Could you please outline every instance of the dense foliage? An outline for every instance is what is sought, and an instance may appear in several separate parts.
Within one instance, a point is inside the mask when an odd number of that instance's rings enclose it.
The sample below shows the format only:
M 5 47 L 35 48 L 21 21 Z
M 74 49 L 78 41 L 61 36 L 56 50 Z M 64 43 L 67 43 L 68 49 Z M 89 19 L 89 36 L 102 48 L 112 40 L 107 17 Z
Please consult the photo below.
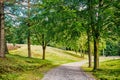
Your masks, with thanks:
M 42 45 L 43 50 L 43 54 L 42 59 L 45 59 L 45 54 L 46 48 L 49 44 L 49 46 L 59 47 L 65 49 L 73 50 L 77 53 L 78 52 L 80 52 L 84 54 L 87 53 L 89 58 L 89 65 L 91 62 L 91 56 L 94 55 L 94 70 L 98 69 L 99 65 L 99 55 L 113 56 L 120 55 L 120 25 L 120 15 L 119 17 L 120 9 L 120 5 L 119 0 L 113 0 L 115 1 L 109 0 L 94 0 L 96 1 L 88 0 L 38 0 L 13 0 L 9 1 L 1 1 L 0 4 L 0 55 L 1 57 L 5 57 L 5 46 L 6 42 L 16 44 L 23 44 L 27 43 L 28 45 L 28 57 L 31 57 L 31 49 L 30 44 Z M 6 33 L 5 35 L 4 30 L 4 28 Z

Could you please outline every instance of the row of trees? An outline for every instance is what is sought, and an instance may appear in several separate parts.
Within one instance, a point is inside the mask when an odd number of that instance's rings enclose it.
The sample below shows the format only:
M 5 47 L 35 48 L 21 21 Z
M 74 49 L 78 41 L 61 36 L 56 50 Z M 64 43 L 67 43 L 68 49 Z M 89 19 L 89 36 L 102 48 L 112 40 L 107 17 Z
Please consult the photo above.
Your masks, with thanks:
M 60 0 L 62 1 L 56 0 L 26 0 L 20 1 L 13 0 L 9 1 L 1 1 L 0 6 L 0 56 L 3 57 L 5 56 L 5 47 L 4 28 L 4 24 L 5 26 L 6 24 L 6 38 L 8 42 L 16 43 L 27 43 L 28 45 L 28 57 L 31 57 L 31 46 L 30 48 L 31 43 L 33 44 L 37 44 L 42 45 L 43 51 L 43 55 L 42 59 L 45 59 L 45 53 L 46 47 L 47 45 L 58 46 L 67 48 L 77 51 L 88 52 L 89 63 L 89 67 L 92 67 L 91 63 L 92 59 L 91 56 L 94 55 L 94 67 L 93 69 L 95 70 L 99 68 L 99 54 L 101 50 L 104 50 L 106 43 L 106 41 L 112 40 L 114 43 L 113 38 L 116 42 L 116 44 L 118 44 L 120 39 L 119 38 L 120 33 L 119 35 L 120 28 L 119 21 L 120 21 L 119 14 L 120 9 L 119 5 L 120 5 L 118 0 L 113 0 L 115 1 L 109 0 L 74 0 Z M 120 49 L 118 45 L 118 47 L 118 52 Z M 5 25 L 4 23 L 4 19 L 5 21 Z M 108 49 L 106 46 L 106 50 Z M 94 54 L 91 53 L 94 52 Z M 5 12 L 5 17 L 4 15 Z M 12 36 L 14 35 L 15 37 Z

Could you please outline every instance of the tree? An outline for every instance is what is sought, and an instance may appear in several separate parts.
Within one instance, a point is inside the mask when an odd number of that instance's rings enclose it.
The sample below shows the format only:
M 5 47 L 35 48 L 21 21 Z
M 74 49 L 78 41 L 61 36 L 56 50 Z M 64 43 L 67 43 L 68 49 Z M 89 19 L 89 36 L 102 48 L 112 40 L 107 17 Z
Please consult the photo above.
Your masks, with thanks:
M 91 8 L 90 12 L 91 18 L 92 27 L 91 25 L 92 29 L 92 33 L 94 42 L 94 66 L 93 70 L 97 70 L 99 67 L 99 48 L 100 38 L 105 37 L 103 38 L 107 37 L 109 37 L 104 34 L 111 32 L 110 30 L 112 29 L 113 30 L 116 28 L 109 27 L 114 23 L 111 23 L 111 20 L 113 16 L 113 12 L 112 14 L 111 9 L 112 11 L 111 6 L 112 1 L 106 0 L 107 1 L 101 0 L 99 0 L 97 1 L 92 2 L 91 0 L 90 4 L 91 2 Z
M 30 35 L 30 22 L 28 18 L 27 27 L 28 25 L 28 34 L 27 38 L 28 50 L 28 57 L 31 57 L 31 49 L 30 44 L 31 46 Z M 28 0 L 28 17 L 29 19 L 30 17 L 30 0 Z
M 96 11 L 95 14 L 92 12 L 92 14 L 94 14 L 94 15 L 91 16 L 91 18 L 93 18 L 91 19 L 92 20 L 92 19 L 96 21 L 96 26 L 94 22 L 92 27 L 93 39 L 94 39 L 94 67 L 93 70 L 97 70 L 99 68 L 99 39 L 100 39 L 100 30 L 101 30 L 100 28 L 101 28 L 101 26 L 103 26 L 103 25 L 101 25 L 102 23 L 101 23 L 101 19 L 102 19 L 101 15 L 100 14 L 101 13 L 101 7 L 103 6 L 103 0 L 100 0 L 98 1 L 98 7 Z M 90 7 L 93 8 L 93 6 Z M 92 3 L 92 2 L 91 3 Z M 92 4 L 93 5 L 93 4 Z M 93 11 L 93 10 L 92 10 Z M 97 11 L 98 10 L 98 11 Z M 96 15 L 96 16 L 95 16 Z M 101 24 L 100 24 L 101 23 Z
M 41 6 L 36 9 L 40 10 L 40 13 L 35 14 L 33 18 L 31 19 L 31 23 L 32 27 L 31 28 L 34 38 L 36 38 L 39 45 L 41 44 L 42 45 L 43 53 L 42 59 L 44 60 L 45 58 L 45 54 L 46 46 L 52 41 L 53 41 L 56 34 L 55 31 L 57 29 L 54 29 L 58 26 L 55 25 L 56 20 L 54 19 L 56 19 L 55 15 L 56 17 L 56 12 L 54 11 L 55 9 L 53 5 L 55 2 L 56 1 L 50 2 L 52 1 L 43 1 L 43 2 L 42 4 L 38 4 Z
M 82 14 L 81 12 L 82 16 L 82 20 L 83 18 L 82 22 L 84 29 L 85 27 L 85 31 L 87 34 L 87 45 L 88 59 L 88 63 L 89 61 L 88 67 L 92 67 L 92 51 L 91 53 L 92 49 L 91 46 L 92 32 L 91 27 L 93 24 L 92 25 L 91 13 L 90 15 L 91 11 L 91 7 L 92 3 L 91 5 L 91 0 L 85 0 L 87 1 L 83 1 L 82 5 L 84 6 L 82 8 L 84 9 L 81 10 Z
M 114 24 L 116 27 L 115 31 L 113 31 L 117 33 L 116 37 L 117 35 L 118 37 L 117 36 L 118 41 L 118 52 L 120 57 L 120 38 L 119 40 L 120 34 L 120 23 L 119 25 L 120 21 L 120 14 L 119 16 L 120 12 L 120 5 L 119 0 L 116 0 L 114 3 L 113 7 L 115 8 L 114 15 Z
M 0 57 L 5 57 L 5 38 L 4 25 L 4 1 L 2 0 L 0 2 Z

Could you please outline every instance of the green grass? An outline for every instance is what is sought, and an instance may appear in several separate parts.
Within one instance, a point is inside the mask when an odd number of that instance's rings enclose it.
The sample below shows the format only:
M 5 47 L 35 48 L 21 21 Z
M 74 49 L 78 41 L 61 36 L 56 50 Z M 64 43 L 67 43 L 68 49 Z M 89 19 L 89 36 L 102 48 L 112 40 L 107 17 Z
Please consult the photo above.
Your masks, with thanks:
M 44 76 L 40 73 L 43 72 L 44 72 L 44 67 L 48 66 L 46 67 L 52 66 L 51 62 L 47 60 L 42 60 L 34 58 L 30 58 L 24 57 L 17 55 L 13 55 L 9 54 L 5 56 L 7 57 L 3 59 L 0 59 L 0 80 L 33 80 L 38 77 L 39 75 L 38 79 L 40 79 L 39 77 L 40 77 Z
M 80 58 L 80 54 L 76 55 L 75 52 L 62 50 L 60 49 L 55 48 L 51 47 L 47 47 L 46 52 L 46 60 L 51 61 L 52 64 L 54 65 L 58 65 L 66 63 L 79 61 L 83 58 Z M 32 57 L 40 59 L 42 59 L 42 50 L 41 46 L 37 46 L 33 45 L 35 46 L 31 46 L 32 48 L 32 52 L 31 50 L 32 54 Z M 15 50 L 10 52 L 11 54 L 23 56 L 27 57 L 27 47 L 23 45 L 23 47 L 19 48 L 21 49 Z
M 56 48 L 48 47 L 46 51 L 46 60 L 43 60 L 41 59 L 42 55 L 42 51 L 41 47 L 37 46 L 32 46 L 32 58 L 28 58 L 27 55 L 27 47 L 24 45 L 22 45 L 22 47 L 16 50 L 10 51 L 10 54 L 8 54 L 7 53 L 6 58 L 0 59 L 0 80 L 39 80 L 43 77 L 46 72 L 52 68 L 65 63 L 74 62 L 82 60 L 79 56 L 80 55 L 76 55 L 74 52 L 70 52 L 70 53 L 67 51 L 61 50 Z M 70 54 L 67 54 L 68 53 Z
M 100 63 L 100 67 L 97 71 L 93 72 L 92 69 L 93 68 L 83 67 L 83 69 L 87 72 L 88 72 L 92 74 L 99 80 L 120 80 L 120 59 L 115 59 L 117 60 L 114 59 L 112 60 L 105 61 Z

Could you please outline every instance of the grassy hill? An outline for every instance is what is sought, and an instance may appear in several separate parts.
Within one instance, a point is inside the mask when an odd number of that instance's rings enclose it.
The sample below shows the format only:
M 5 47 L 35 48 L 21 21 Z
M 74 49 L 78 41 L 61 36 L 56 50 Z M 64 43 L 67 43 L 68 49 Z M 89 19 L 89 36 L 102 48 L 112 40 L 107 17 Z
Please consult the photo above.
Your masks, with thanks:
M 78 61 L 83 60 L 81 59 L 79 53 L 77 56 L 74 52 L 68 51 L 63 50 L 51 47 L 47 47 L 46 52 L 46 60 L 41 60 L 42 54 L 42 50 L 41 46 L 31 46 L 32 50 L 32 58 L 28 58 L 27 55 L 27 46 L 25 45 L 18 45 L 21 47 L 15 50 L 10 51 L 10 54 L 8 54 L 7 53 L 6 58 L 2 59 L 0 59 L 0 80 L 40 80 L 43 76 L 48 70 L 61 64 L 72 62 Z

